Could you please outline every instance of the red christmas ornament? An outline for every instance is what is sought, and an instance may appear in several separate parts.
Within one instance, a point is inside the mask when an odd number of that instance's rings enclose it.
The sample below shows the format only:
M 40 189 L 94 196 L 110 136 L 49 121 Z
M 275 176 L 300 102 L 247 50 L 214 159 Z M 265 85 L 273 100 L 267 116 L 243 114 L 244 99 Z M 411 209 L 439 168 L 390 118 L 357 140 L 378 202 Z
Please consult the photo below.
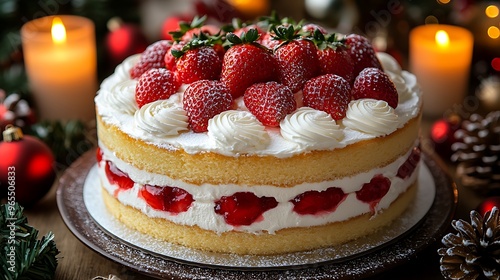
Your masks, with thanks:
M 133 24 L 127 24 L 118 19 L 114 18 L 108 22 L 108 28 L 110 31 L 106 36 L 106 47 L 110 61 L 113 66 L 116 66 L 126 58 L 134 54 L 142 53 L 149 44 L 145 36 L 140 28 Z
M 482 202 L 480 203 L 476 209 L 477 212 L 483 216 L 488 212 L 494 207 L 500 208 L 500 196 L 494 196 L 486 199 Z
M 7 198 L 8 202 L 15 201 L 19 202 L 22 206 L 27 207 L 34 205 L 37 202 L 49 191 L 55 179 L 56 175 L 54 166 L 55 160 L 51 150 L 40 139 L 30 136 L 24 136 L 20 128 L 8 124 L 3 133 L 4 142 L 0 142 L 0 190 L 3 198 Z
M 434 145 L 434 151 L 444 159 L 449 160 L 452 153 L 451 145 L 456 142 L 456 137 L 455 139 L 454 134 L 460 127 L 461 123 L 461 119 L 457 114 L 452 114 L 445 118 L 440 119 L 433 123 L 431 128 L 430 135 L 431 140 Z

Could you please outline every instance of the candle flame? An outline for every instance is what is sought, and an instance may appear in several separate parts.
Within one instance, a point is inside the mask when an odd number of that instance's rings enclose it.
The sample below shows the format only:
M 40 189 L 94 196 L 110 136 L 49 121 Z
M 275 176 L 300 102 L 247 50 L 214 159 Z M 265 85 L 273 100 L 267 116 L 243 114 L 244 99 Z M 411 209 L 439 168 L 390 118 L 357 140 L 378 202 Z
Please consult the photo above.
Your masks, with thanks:
M 52 41 L 57 44 L 65 43 L 66 39 L 66 30 L 61 19 L 59 17 L 55 17 L 53 20 L 51 29 Z
M 435 36 L 435 40 L 438 46 L 442 47 L 446 47 L 448 46 L 450 42 L 449 37 L 447 32 L 443 30 L 440 30 L 436 32 Z

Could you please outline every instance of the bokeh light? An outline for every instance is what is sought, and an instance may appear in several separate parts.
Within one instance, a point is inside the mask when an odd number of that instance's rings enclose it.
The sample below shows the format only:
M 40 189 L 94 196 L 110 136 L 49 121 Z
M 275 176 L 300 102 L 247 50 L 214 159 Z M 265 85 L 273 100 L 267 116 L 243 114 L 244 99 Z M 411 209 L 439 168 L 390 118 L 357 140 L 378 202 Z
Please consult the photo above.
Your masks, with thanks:
M 494 26 L 491 26 L 489 27 L 487 32 L 489 37 L 493 39 L 496 39 L 500 37 L 500 29 L 498 27 Z
M 500 57 L 498 57 L 494 58 L 491 62 L 491 64 L 492 68 L 496 71 L 499 71 L 500 73 Z
M 485 12 L 486 16 L 491 17 L 489 18 L 494 18 L 498 16 L 500 12 L 499 8 L 497 6 L 493 5 L 490 5 L 486 7 Z
M 429 15 L 431 16 L 427 16 L 425 19 L 425 24 L 437 24 L 439 23 L 437 18 L 435 16 Z

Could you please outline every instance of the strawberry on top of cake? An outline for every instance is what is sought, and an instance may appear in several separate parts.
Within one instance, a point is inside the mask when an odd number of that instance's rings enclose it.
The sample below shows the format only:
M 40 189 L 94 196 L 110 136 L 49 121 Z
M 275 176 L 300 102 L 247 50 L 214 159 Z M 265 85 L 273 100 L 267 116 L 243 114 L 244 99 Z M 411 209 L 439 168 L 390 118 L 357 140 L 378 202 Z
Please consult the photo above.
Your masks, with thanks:
M 101 92 L 108 90 L 118 81 L 124 81 L 131 78 L 124 87 L 134 88 L 136 125 L 149 133 L 153 130 L 158 130 L 159 135 L 178 136 L 174 141 L 171 137 L 163 137 L 162 141 L 176 146 L 180 145 L 188 154 L 200 151 L 184 140 L 183 133 L 192 132 L 205 135 L 200 140 L 216 144 L 203 149 L 224 154 L 254 153 L 266 154 L 265 144 L 283 146 L 289 156 L 294 148 L 299 153 L 303 151 L 305 144 L 310 150 L 341 147 L 360 140 L 389 134 L 415 116 L 420 100 L 414 97 L 416 84 L 404 70 L 385 72 L 376 52 L 366 38 L 356 34 L 342 35 L 328 33 L 321 27 L 314 24 L 296 24 L 287 19 L 280 20 L 268 18 L 255 24 L 219 28 L 203 25 L 203 20 L 195 19 L 191 25 L 183 24 L 180 32 L 174 32 L 174 41 L 164 40 L 153 43 L 142 54 L 131 57 L 122 64 L 129 65 L 129 72 L 120 78 L 118 70 L 101 85 Z M 224 117 L 226 122 L 252 123 L 250 135 L 255 130 L 259 137 L 229 139 L 223 140 L 217 124 Z M 325 133 L 302 127 L 298 128 L 290 122 L 296 119 L 295 115 L 321 119 Z M 110 115 L 106 120 L 123 124 L 124 120 Z M 217 144 L 224 140 L 226 145 L 243 148 L 232 150 Z M 151 118 L 156 127 L 141 118 Z M 140 137 L 139 133 L 129 133 Z M 329 146 L 321 141 L 329 141 Z

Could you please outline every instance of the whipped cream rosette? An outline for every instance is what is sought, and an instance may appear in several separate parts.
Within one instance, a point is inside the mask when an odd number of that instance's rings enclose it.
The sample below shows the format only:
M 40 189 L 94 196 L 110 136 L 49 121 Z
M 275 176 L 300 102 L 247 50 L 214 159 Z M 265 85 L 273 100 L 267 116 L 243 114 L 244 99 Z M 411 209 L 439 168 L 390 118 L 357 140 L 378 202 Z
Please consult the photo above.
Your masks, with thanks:
M 188 119 L 185 111 L 169 100 L 159 100 L 154 102 L 146 104 L 136 111 L 134 117 L 137 127 L 151 134 L 159 137 L 166 136 L 173 136 L 177 135 L 183 131 L 188 131 Z
M 344 126 L 354 130 L 356 130 L 375 136 L 375 137 L 389 134 L 395 131 L 398 126 L 398 115 L 394 114 L 394 109 L 388 105 L 386 101 L 371 99 L 358 99 L 350 102 L 349 107 L 346 114 L 346 118 L 342 121 Z
M 250 112 L 244 111 L 229 110 L 221 113 L 209 120 L 208 129 L 208 138 L 218 147 L 222 150 L 232 152 L 246 152 L 265 148 L 270 141 L 269 136 L 265 130 L 265 128 Z

